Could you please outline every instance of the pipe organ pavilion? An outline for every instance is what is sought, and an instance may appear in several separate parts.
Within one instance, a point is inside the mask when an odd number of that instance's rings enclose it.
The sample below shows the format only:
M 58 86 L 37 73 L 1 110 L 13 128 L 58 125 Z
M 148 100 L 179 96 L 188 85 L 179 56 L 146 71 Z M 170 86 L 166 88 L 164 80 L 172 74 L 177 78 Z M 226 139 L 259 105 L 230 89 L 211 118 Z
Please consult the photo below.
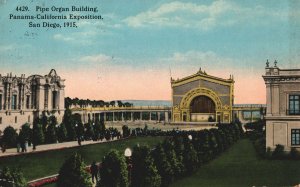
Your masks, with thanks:
M 39 75 L 32 75 L 26 78 L 23 73 L 20 77 L 14 76 L 13 77 L 11 73 L 6 76 L 0 76 L 0 130 L 3 131 L 6 126 L 10 125 L 17 129 L 25 123 L 32 123 L 34 119 L 38 117 L 43 113 L 47 115 L 52 115 L 56 116 L 59 123 L 61 122 L 63 117 L 65 108 L 64 105 L 64 79 L 57 75 L 56 71 L 53 68 L 48 75 L 43 76 Z
M 180 79 L 175 80 L 171 78 L 172 96 L 172 118 L 173 122 L 215 122 L 230 123 L 232 120 L 232 113 L 234 94 L 234 81 L 232 76 L 228 79 L 224 79 L 212 76 L 207 74 L 200 69 L 197 73 L 187 77 Z

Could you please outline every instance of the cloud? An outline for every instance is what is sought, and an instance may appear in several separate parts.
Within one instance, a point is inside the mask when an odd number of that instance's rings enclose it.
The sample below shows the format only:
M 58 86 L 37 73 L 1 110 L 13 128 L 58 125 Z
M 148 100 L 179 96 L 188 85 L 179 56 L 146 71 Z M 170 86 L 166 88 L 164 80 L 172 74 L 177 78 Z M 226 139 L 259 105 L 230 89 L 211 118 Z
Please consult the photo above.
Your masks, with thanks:
M 98 55 L 84 56 L 79 59 L 79 61 L 84 62 L 100 63 L 106 63 L 111 62 L 112 58 L 112 57 L 102 54 L 96 54 Z
M 14 43 L 15 44 L 0 45 L 0 52 L 4 52 L 20 49 L 28 49 L 32 47 L 32 46 L 28 44 L 24 44 L 20 45 L 19 43 L 19 45 Z
M 157 25 L 157 26 L 196 28 L 202 30 L 209 30 L 217 26 L 227 26 L 232 25 L 238 23 L 245 23 L 249 24 L 249 21 L 261 17 L 265 19 L 269 17 L 273 17 L 277 19 L 280 19 L 285 16 L 284 13 L 271 11 L 261 6 L 249 7 L 242 7 L 232 2 L 221 0 L 217 1 L 213 1 L 210 5 L 205 5 L 193 3 L 184 3 L 179 1 L 168 3 L 163 4 L 156 9 L 140 13 L 134 16 L 129 17 L 123 20 L 128 26 L 136 28 L 141 27 Z M 259 21 L 264 23 L 263 19 Z
M 0 48 L 0 52 L 3 52 L 8 51 L 14 49 L 15 46 L 11 44 L 9 45 L 1 45 Z
M 57 34 L 53 35 L 53 39 L 58 41 L 69 42 L 73 44 L 87 45 L 91 45 L 93 43 L 93 39 L 97 34 L 98 33 L 92 30 L 88 30 L 86 31 L 77 32 L 66 34 Z
M 76 40 L 75 39 L 75 38 L 68 36 L 67 36 L 60 34 L 56 34 L 52 37 L 56 40 L 65 41 L 67 42 Z

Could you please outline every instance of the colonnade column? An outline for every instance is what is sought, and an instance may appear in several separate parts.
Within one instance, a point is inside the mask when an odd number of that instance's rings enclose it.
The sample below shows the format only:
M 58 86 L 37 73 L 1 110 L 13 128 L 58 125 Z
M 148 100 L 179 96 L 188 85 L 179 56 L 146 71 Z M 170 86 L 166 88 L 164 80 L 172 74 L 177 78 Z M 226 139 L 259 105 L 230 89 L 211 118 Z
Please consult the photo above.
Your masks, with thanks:
M 157 112 L 157 120 L 159 123 L 160 119 L 160 112 Z

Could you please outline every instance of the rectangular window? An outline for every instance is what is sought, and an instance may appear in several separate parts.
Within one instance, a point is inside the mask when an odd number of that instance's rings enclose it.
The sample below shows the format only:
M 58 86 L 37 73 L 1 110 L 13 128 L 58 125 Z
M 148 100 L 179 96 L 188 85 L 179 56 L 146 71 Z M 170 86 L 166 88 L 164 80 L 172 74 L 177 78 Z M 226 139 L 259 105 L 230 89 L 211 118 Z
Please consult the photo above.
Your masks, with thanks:
M 300 115 L 300 106 L 299 108 L 300 100 L 300 95 L 290 95 L 289 98 L 289 107 L 288 114 L 291 115 Z
M 28 94 L 26 97 L 26 108 L 29 109 L 30 107 L 30 96 Z
M 15 110 L 17 106 L 16 107 L 17 101 L 17 95 L 13 95 L 12 98 L 12 107 L 10 107 L 14 110 Z
M 48 107 L 48 87 L 45 88 L 44 97 L 44 106 L 46 110 Z
M 291 145 L 300 145 L 300 129 L 292 129 L 291 132 Z
M 52 109 L 56 109 L 57 107 L 57 91 L 53 91 L 52 94 Z
M 0 110 L 2 110 L 2 94 L 0 94 Z
M 0 117 L 0 124 L 2 124 L 2 117 Z
M 15 116 L 15 123 L 17 123 L 17 116 Z

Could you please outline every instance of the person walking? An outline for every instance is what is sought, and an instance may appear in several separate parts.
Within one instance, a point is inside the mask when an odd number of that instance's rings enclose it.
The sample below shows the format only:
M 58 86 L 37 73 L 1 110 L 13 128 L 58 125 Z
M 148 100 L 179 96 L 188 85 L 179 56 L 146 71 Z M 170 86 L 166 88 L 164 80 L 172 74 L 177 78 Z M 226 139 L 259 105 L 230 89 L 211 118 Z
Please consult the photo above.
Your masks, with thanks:
M 98 178 L 97 180 L 98 170 L 98 166 L 97 166 L 95 161 L 94 160 L 90 167 L 90 169 L 92 176 L 92 181 L 94 184 L 94 177 L 96 181 L 97 184 L 97 182 Z

